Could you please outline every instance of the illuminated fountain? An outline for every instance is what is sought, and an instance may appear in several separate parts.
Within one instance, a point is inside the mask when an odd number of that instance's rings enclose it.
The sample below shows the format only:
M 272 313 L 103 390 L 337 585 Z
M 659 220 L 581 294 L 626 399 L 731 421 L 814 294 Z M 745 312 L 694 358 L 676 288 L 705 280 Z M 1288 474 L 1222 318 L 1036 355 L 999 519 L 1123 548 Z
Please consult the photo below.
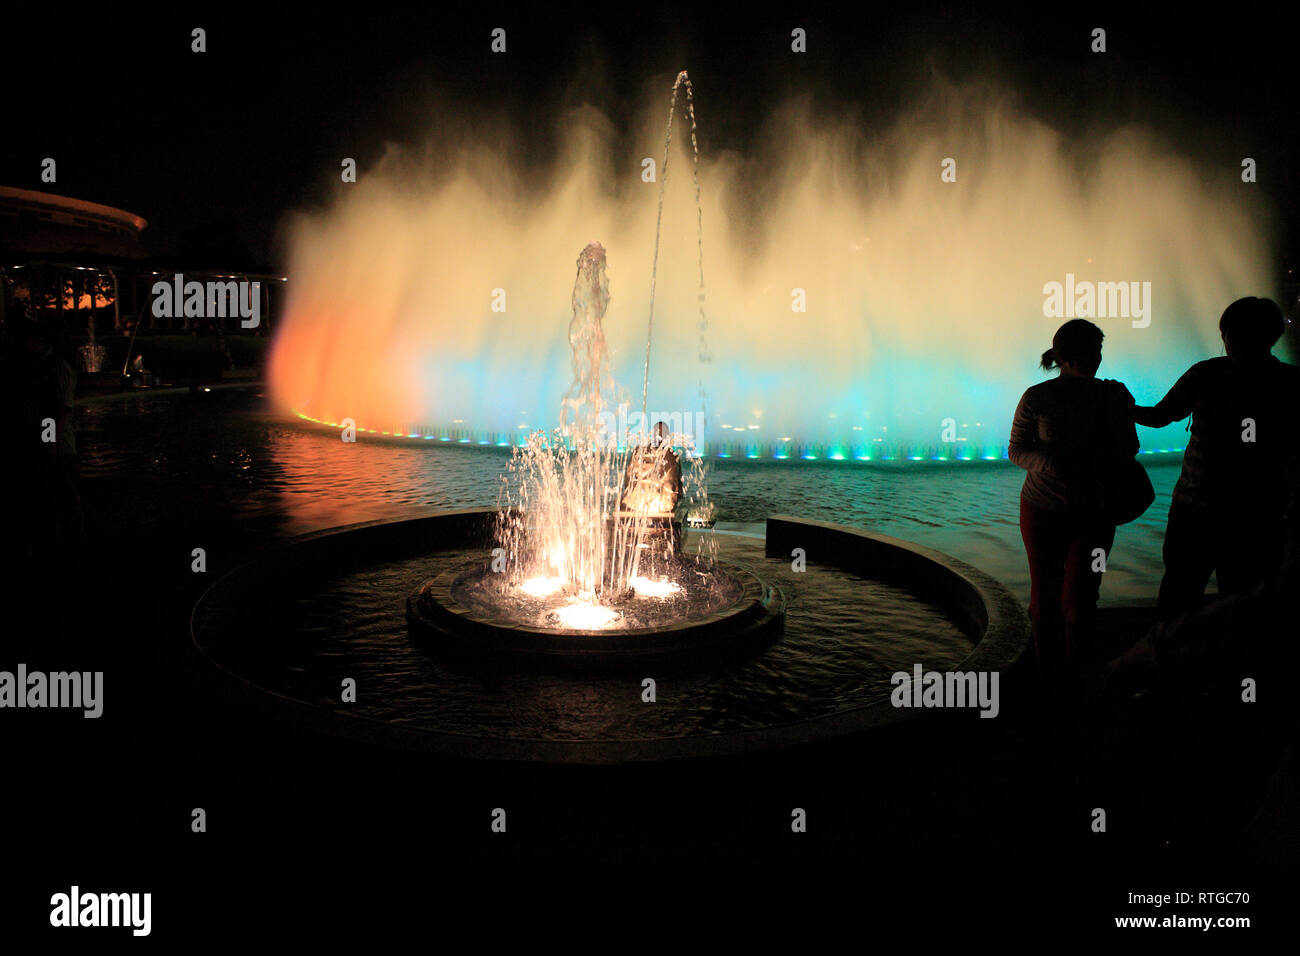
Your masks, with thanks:
M 784 598 L 751 573 L 716 561 L 712 533 L 694 532 L 692 553 L 682 553 L 678 505 L 697 515 L 708 510 L 703 470 L 689 435 L 640 427 L 628 433 L 618 426 L 629 417 L 610 373 L 604 321 L 610 297 L 604 248 L 593 241 L 577 259 L 569 333 L 574 381 L 563 401 L 560 426 L 550 432 L 536 431 L 515 451 L 504 481 L 494 548 L 489 559 L 475 559 L 428 582 L 409 600 L 408 615 L 415 632 L 477 653 L 507 650 L 533 658 L 583 659 L 609 664 L 717 650 L 779 635 Z M 675 445 L 688 462 L 683 470 Z
M 659 290 L 648 407 L 677 408 L 695 395 L 702 371 L 709 385 L 708 431 L 695 445 L 709 459 L 1001 459 L 1022 390 L 1038 381 L 1037 360 L 1064 318 L 1044 315 L 1048 283 L 1151 282 L 1150 316 L 1096 318 L 1107 336 L 1102 376 L 1123 380 L 1140 402 L 1157 401 L 1190 364 L 1220 352 L 1216 321 L 1228 302 L 1272 287 L 1273 233 L 1264 198 L 1148 130 L 1130 125 L 1074 137 L 1021 107 L 1013 93 L 990 84 L 936 85 L 913 97 L 889 122 L 867 125 L 796 100 L 774 107 L 765 129 L 739 152 L 701 147 L 703 216 L 709 223 L 709 351 L 727 361 L 700 369 L 695 282 L 697 206 L 689 189 L 667 190 L 659 271 L 676 279 Z M 486 137 L 481 116 L 460 135 L 454 117 L 443 116 L 427 150 L 394 147 L 354 184 L 339 185 L 331 203 L 290 223 L 290 296 L 271 360 L 272 391 L 284 411 L 327 424 L 355 420 L 360 437 L 516 447 L 554 420 L 554 402 L 569 386 L 569 350 L 554 330 L 564 320 L 572 255 L 594 234 L 616 255 L 620 314 L 641 317 L 647 312 L 664 153 L 662 98 L 646 95 L 644 117 L 623 140 L 616 125 L 587 106 L 555 117 L 557 149 L 540 154 L 513 147 L 508 127 Z M 642 382 L 643 327 L 624 321 L 608 330 L 613 376 L 633 388 Z M 1144 450 L 1182 448 L 1186 433 L 1177 425 L 1143 435 Z M 689 136 L 681 136 L 667 154 L 683 170 L 693 159 Z M 956 180 L 944 182 L 942 160 L 956 158 Z M 654 182 L 642 179 L 647 157 L 658 165 Z
M 678 493 L 674 487 L 654 487 L 654 501 L 636 502 L 640 507 L 625 508 L 628 465 L 649 454 L 644 436 L 619 434 L 615 417 L 610 412 L 616 400 L 603 324 L 610 297 L 604 249 L 593 241 L 580 254 L 572 298 L 573 314 L 568 333 L 573 355 L 574 383 L 563 403 L 561 426 L 552 433 L 536 432 L 515 454 L 506 488 L 500 542 L 507 563 L 503 570 L 510 587 L 522 588 L 533 597 L 543 597 L 547 589 L 583 604 L 627 594 L 639 573 L 644 551 L 651 549 L 647 527 L 649 514 L 665 515 L 671 523 Z M 571 621 L 581 612 L 561 609 L 560 616 Z M 658 456 L 664 460 L 673 453 L 665 448 Z M 608 616 L 596 611 L 595 619 Z
M 463 637 L 466 619 L 480 625 L 467 642 L 472 648 L 489 632 L 519 645 L 518 627 L 529 628 L 524 649 L 590 651 L 590 644 L 540 644 L 538 635 L 569 637 L 588 632 L 618 633 L 613 649 L 621 655 L 630 646 L 649 652 L 662 651 L 661 631 L 705 623 L 729 638 L 756 630 L 767 638 L 780 630 L 780 596 L 738 569 L 726 569 L 716 561 L 716 547 L 706 519 L 710 513 L 702 466 L 691 435 L 647 414 L 655 296 L 662 220 L 656 226 L 640 412 L 629 428 L 629 403 L 615 385 L 604 323 L 610 300 L 605 248 L 591 241 L 578 256 L 568 331 L 573 381 L 563 400 L 558 429 L 534 432 L 517 448 L 503 482 L 496 545 L 490 561 L 476 560 L 427 583 L 410 601 L 410 618 L 418 631 Z M 704 303 L 703 228 L 697 167 L 695 181 L 700 366 L 709 364 Z M 661 215 L 678 91 L 685 89 L 693 146 L 695 129 L 691 86 L 684 70 L 674 84 L 667 129 L 659 208 Z M 694 554 L 683 555 L 679 504 L 693 520 Z M 749 613 L 760 626 L 732 628 L 731 611 Z M 702 375 L 697 388 L 701 408 L 707 403 Z M 673 633 L 667 643 L 680 646 L 681 633 Z

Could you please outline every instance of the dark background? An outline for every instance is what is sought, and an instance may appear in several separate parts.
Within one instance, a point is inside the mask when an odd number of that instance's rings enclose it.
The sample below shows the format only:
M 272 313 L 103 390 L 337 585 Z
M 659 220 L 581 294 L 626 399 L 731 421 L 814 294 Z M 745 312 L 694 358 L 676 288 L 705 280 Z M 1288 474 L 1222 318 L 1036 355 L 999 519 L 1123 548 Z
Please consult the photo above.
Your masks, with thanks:
M 1259 183 L 1285 220 L 1279 275 L 1297 264 L 1298 228 L 1296 44 L 1281 9 L 1202 8 L 1091 4 L 1080 10 L 1011 11 L 972 3 L 943 6 L 800 4 L 779 16 L 717 5 L 435 5 L 397 12 L 370 5 L 330 13 L 216 6 L 186 9 L 106 8 L 71 13 L 53 5 L 7 11 L 2 72 L 5 134 L 0 182 L 120 206 L 151 221 L 144 237 L 156 251 L 239 259 L 225 266 L 282 265 L 275 231 L 283 213 L 323 199 L 344 155 L 357 158 L 361 174 L 383 152 L 385 141 L 420 145 L 443 119 L 505 123 L 523 138 L 524 153 L 543 162 L 559 108 L 589 102 L 624 126 L 644 85 L 662 76 L 665 95 L 677 70 L 688 68 L 697 91 L 703 149 L 746 148 L 769 109 L 790 94 L 810 94 L 821 109 L 854 111 L 867 124 L 886 122 L 929 76 L 997 78 L 1042 120 L 1070 132 L 1134 121 L 1152 126 L 1182 149 L 1238 178 L 1243 155 L 1258 159 Z M 58 183 L 49 188 L 38 181 L 44 156 L 58 160 Z M 207 30 L 207 53 L 190 53 L 190 30 L 197 25 Z M 808 53 L 789 52 L 792 27 L 807 29 Z M 507 29 L 508 53 L 490 53 L 490 30 Z M 1108 53 L 1089 52 L 1094 26 L 1107 29 Z

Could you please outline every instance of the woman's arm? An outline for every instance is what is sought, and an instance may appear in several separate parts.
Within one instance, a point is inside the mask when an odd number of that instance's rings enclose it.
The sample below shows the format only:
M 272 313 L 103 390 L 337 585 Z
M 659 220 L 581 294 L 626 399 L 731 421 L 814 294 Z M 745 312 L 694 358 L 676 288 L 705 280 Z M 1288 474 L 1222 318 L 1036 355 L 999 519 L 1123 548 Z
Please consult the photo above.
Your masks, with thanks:
M 1165 397 L 1155 406 L 1147 407 L 1134 405 L 1133 418 L 1136 423 L 1149 427 L 1160 428 L 1185 418 L 1191 414 L 1195 391 L 1195 365 L 1181 376 Z
M 1170 424 L 1172 420 L 1163 420 L 1156 406 L 1139 406 L 1135 405 L 1132 410 L 1132 418 L 1135 423 L 1144 426 L 1158 428 Z
M 1014 415 L 1008 447 L 1008 458 L 1016 465 L 1028 471 L 1039 471 L 1050 470 L 1050 456 L 1039 446 L 1037 416 L 1032 412 L 1028 402 L 1028 392 L 1020 400 Z

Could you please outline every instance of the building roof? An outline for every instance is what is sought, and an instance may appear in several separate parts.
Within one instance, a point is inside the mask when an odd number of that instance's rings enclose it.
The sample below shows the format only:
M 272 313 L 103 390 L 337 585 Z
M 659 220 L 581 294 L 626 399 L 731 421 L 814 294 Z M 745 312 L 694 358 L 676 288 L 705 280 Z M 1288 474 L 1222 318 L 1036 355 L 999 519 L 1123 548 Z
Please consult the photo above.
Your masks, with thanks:
M 5 252 L 45 255 L 110 256 L 138 258 L 148 254 L 141 240 L 141 233 L 148 225 L 144 218 L 114 207 L 50 193 L 0 185 L 0 221 L 5 227 L 0 233 L 0 249 Z
M 17 206 L 53 211 L 66 215 L 98 220 L 118 226 L 132 228 L 138 234 L 149 225 L 145 219 L 130 212 L 106 205 L 50 193 L 0 185 L 0 206 Z

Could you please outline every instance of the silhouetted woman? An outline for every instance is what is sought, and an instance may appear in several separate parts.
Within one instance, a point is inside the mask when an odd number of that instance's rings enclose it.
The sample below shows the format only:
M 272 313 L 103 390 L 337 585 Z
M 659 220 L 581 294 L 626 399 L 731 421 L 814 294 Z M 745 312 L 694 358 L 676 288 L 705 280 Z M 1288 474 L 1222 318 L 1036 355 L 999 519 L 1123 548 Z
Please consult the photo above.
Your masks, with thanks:
M 1060 369 L 1059 377 L 1028 388 L 1021 399 L 1014 416 L 1008 451 L 1009 459 L 1028 472 L 1021 492 L 1020 525 L 1030 567 L 1031 583 L 1030 611 L 1035 652 L 1041 675 L 1057 676 L 1091 655 L 1096 606 L 1102 572 L 1114 539 L 1116 523 L 1104 513 L 1103 479 L 1139 450 L 1132 418 L 1133 397 L 1122 383 L 1095 378 L 1101 359 L 1103 331 L 1086 320 L 1074 319 L 1059 328 L 1041 362 L 1043 370 Z

